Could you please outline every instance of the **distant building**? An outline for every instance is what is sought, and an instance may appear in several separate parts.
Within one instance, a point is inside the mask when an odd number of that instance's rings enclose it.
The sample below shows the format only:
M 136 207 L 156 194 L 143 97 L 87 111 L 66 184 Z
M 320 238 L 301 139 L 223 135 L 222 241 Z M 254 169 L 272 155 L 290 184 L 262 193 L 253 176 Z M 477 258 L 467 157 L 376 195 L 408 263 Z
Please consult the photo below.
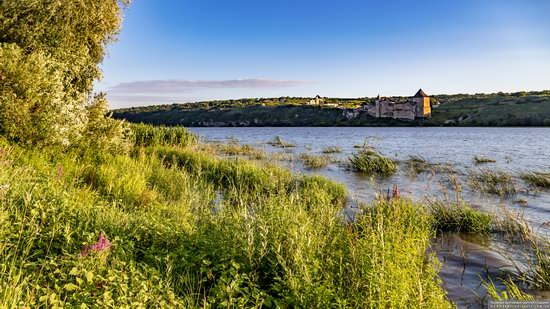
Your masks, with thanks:
M 431 115 L 430 98 L 421 88 L 412 98 L 406 99 L 395 99 L 377 96 L 374 104 L 365 104 L 362 106 L 362 110 L 367 112 L 370 116 L 378 118 L 389 118 L 413 120 L 417 118 L 429 118 Z
M 321 97 L 318 94 L 316 97 L 308 102 L 308 105 L 320 105 L 324 103 L 325 103 L 325 99 Z
M 307 104 L 310 105 L 314 105 L 326 107 L 339 107 L 339 105 L 338 103 L 334 103 L 328 102 L 325 100 L 327 99 L 322 97 L 318 95 L 317 96 L 309 101 L 308 102 Z

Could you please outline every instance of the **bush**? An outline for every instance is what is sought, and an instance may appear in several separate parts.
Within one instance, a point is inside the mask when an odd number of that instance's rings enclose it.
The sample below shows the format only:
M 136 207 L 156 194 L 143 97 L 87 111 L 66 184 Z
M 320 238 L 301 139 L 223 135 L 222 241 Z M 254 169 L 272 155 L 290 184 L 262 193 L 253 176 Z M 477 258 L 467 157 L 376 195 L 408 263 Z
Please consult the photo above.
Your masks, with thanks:
M 27 146 L 67 146 L 80 137 L 85 125 L 84 110 L 80 103 L 65 95 L 61 64 L 57 63 L 45 53 L 39 52 L 27 54 L 20 48 L 14 44 L 0 44 L 0 133 L 17 143 Z
M 92 124 L 88 125 L 86 106 L 93 89 L 93 83 L 102 76 L 99 65 L 103 59 L 106 44 L 115 40 L 121 23 L 121 4 L 128 1 L 104 0 L 96 0 L 92 4 L 83 2 L 61 1 L 0 1 L 0 83 L 0 134 L 6 135 L 10 140 L 25 146 L 52 146 L 65 147 L 78 144 L 86 129 L 97 124 L 97 118 L 92 120 Z M 113 140 L 112 135 L 118 130 L 112 121 L 108 121 L 101 129 L 109 128 L 107 137 L 99 136 L 97 127 L 91 134 L 96 134 L 95 138 Z

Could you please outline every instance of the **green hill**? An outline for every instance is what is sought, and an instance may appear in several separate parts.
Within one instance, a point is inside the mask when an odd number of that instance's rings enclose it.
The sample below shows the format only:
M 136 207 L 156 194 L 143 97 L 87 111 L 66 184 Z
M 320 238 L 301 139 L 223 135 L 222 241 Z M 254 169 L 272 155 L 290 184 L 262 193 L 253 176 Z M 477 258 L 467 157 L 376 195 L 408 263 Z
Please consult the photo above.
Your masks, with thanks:
M 125 119 L 131 122 L 141 122 L 154 124 L 196 126 L 550 126 L 550 91 L 520 92 L 516 93 L 437 95 L 432 98 L 432 118 L 410 121 L 390 119 L 378 119 L 361 112 L 355 117 L 346 114 L 366 102 L 372 102 L 372 98 L 343 99 L 339 98 L 327 98 L 326 103 L 337 103 L 339 107 L 314 106 L 306 104 L 311 98 L 286 97 L 266 99 L 246 99 L 137 107 L 114 110 L 113 117 L 120 119 Z

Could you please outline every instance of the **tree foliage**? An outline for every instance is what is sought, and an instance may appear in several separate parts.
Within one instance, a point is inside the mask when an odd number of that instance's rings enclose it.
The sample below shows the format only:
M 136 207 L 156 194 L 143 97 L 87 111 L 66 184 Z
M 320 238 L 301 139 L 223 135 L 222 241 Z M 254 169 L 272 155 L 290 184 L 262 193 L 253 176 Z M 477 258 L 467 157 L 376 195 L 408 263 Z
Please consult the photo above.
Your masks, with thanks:
M 92 92 L 94 82 L 102 77 L 99 65 L 104 57 L 107 45 L 115 40 L 121 25 L 123 8 L 129 1 L 107 0 L 83 0 L 77 1 L 55 0 L 20 0 L 18 1 L 0 1 L 0 131 L 11 139 L 20 143 L 34 146 L 43 145 L 54 145 L 67 146 L 74 144 L 87 135 L 85 130 L 90 127 L 88 123 L 88 107 L 93 101 Z

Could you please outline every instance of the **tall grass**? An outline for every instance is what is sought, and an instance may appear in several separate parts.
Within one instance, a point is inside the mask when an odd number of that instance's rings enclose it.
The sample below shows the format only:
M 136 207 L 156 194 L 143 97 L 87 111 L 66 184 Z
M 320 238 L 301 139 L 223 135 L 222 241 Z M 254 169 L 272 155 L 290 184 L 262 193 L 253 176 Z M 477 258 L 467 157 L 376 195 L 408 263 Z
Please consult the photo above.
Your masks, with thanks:
M 359 172 L 366 174 L 381 174 L 385 175 L 392 174 L 396 172 L 397 166 L 394 160 L 385 157 L 381 155 L 377 152 L 371 149 L 362 149 L 362 150 L 354 154 L 349 157 L 349 162 L 352 169 Z
M 322 152 L 326 154 L 339 153 L 340 153 L 344 150 L 341 147 L 337 146 L 329 146 L 324 148 L 323 148 Z
M 462 202 L 460 203 L 448 203 L 441 201 L 432 201 L 428 203 L 429 211 L 434 219 L 434 227 L 437 231 L 446 232 L 457 232 L 479 234 L 488 234 L 491 230 L 493 218 L 490 215 L 474 209 L 470 206 Z
M 197 141 L 197 136 L 191 133 L 185 128 L 176 126 L 172 127 L 160 126 L 154 126 L 142 123 L 138 124 L 134 123 L 130 124 L 131 134 L 131 140 L 134 145 L 139 146 L 152 146 L 156 145 L 171 146 L 185 146 L 193 144 Z
M 510 173 L 503 171 L 493 171 L 486 169 L 482 169 L 478 172 L 470 172 L 469 177 L 469 183 L 472 188 L 478 190 L 482 192 L 493 194 L 501 196 L 505 196 L 515 194 L 517 191 L 516 185 L 514 183 L 512 175 Z
M 550 188 L 550 172 L 530 171 L 526 171 L 528 172 L 523 172 L 520 176 L 522 179 L 533 186 L 541 188 L 548 189 Z
M 474 163 L 478 165 L 480 164 L 489 163 L 494 163 L 498 162 L 496 160 L 489 157 L 483 156 L 475 156 L 474 159 Z
M 280 136 L 275 136 L 273 140 L 267 143 L 270 145 L 276 147 L 287 148 L 291 148 L 296 147 L 296 145 L 292 143 L 284 141 Z
M 311 169 L 318 169 L 327 167 L 332 161 L 332 158 L 331 158 L 327 156 L 322 156 L 314 155 L 306 153 L 302 153 L 299 157 L 305 167 Z
M 449 307 L 437 278 L 438 262 L 425 256 L 431 234 L 429 214 L 407 201 L 378 202 L 365 207 L 365 214 L 350 228 L 340 216 L 346 194 L 345 187 L 318 176 L 294 175 L 281 168 L 257 165 L 245 160 L 221 159 L 194 146 L 187 148 L 159 146 L 141 148 L 132 152 L 132 156 L 103 154 L 84 156 L 46 153 L 2 146 L 0 169 L 0 302 L 9 307 L 73 307 L 85 304 L 89 307 L 321 307 Z M 96 242 L 100 233 L 104 233 L 111 243 L 110 250 L 81 255 L 83 248 Z M 155 141 L 161 145 L 169 142 Z

